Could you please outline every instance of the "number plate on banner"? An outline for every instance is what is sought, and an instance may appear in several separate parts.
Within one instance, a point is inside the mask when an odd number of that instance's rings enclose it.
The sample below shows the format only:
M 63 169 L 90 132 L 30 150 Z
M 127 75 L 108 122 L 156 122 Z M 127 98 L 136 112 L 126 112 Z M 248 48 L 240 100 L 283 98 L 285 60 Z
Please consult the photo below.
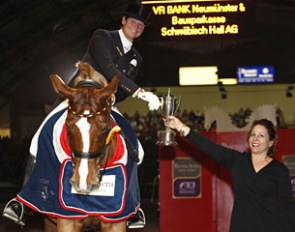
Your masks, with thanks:
M 103 175 L 100 184 L 99 188 L 96 189 L 90 192 L 88 195 L 99 196 L 109 196 L 113 197 L 115 194 L 115 182 L 116 176 L 114 175 Z M 78 192 L 72 187 L 71 189 L 71 193 L 76 194 L 82 194 Z

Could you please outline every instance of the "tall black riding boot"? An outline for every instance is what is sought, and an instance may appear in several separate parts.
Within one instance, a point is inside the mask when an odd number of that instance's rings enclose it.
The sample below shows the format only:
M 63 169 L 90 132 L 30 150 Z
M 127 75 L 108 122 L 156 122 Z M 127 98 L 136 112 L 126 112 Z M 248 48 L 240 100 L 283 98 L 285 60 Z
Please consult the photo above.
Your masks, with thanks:
M 3 216 L 9 219 L 22 226 L 24 226 L 29 212 L 29 208 L 20 202 L 15 198 L 12 198 L 6 205 L 3 211 Z M 23 186 L 25 185 L 25 184 L 28 180 L 34 168 L 35 162 L 36 160 L 35 156 L 30 155 L 27 161 L 25 173 L 24 177 Z

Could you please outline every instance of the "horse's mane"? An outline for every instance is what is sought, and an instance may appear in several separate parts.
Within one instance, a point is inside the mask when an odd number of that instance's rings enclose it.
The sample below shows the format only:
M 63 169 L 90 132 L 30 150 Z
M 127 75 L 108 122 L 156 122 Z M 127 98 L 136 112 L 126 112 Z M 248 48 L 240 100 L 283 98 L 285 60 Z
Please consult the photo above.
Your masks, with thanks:
M 214 121 L 216 122 L 216 130 L 219 131 L 248 131 L 252 125 L 253 121 L 255 120 L 264 118 L 270 120 L 275 125 L 277 124 L 276 119 L 276 111 L 277 107 L 274 105 L 270 105 L 266 104 L 264 105 L 258 106 L 251 114 L 249 117 L 248 122 L 245 126 L 240 128 L 236 126 L 233 124 L 229 114 L 226 111 L 219 107 L 214 106 L 205 108 L 205 125 L 204 125 L 206 130 L 209 130 L 211 126 Z

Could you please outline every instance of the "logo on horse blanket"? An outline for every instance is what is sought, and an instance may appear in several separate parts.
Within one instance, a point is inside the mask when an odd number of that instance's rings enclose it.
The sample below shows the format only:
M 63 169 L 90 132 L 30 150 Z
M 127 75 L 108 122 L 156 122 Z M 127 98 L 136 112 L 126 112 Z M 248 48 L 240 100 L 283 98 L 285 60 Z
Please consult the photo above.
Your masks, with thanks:
M 21 191 L 16 198 L 32 209 L 41 213 L 56 217 L 75 219 L 84 218 L 90 216 L 98 216 L 102 221 L 115 222 L 125 220 L 132 216 L 137 210 L 140 204 L 140 199 L 137 172 L 137 164 L 131 157 L 131 155 L 125 155 L 126 151 L 131 150 L 139 146 L 135 133 L 126 119 L 121 115 L 112 110 L 112 117 L 115 123 L 119 125 L 132 144 L 126 144 L 118 132 L 117 137 L 121 137 L 121 141 L 116 153 L 116 160 L 112 159 L 101 171 L 104 174 L 103 181 L 113 181 L 114 187 L 98 191 L 98 195 L 82 195 L 72 193 L 71 186 L 69 180 L 72 174 L 72 166 L 70 156 L 70 151 L 64 136 L 66 132 L 64 124 L 67 113 L 66 103 L 65 107 L 60 110 L 50 114 L 44 121 L 32 141 L 31 150 L 36 151 L 36 164 L 31 176 Z M 33 141 L 37 147 L 32 149 Z

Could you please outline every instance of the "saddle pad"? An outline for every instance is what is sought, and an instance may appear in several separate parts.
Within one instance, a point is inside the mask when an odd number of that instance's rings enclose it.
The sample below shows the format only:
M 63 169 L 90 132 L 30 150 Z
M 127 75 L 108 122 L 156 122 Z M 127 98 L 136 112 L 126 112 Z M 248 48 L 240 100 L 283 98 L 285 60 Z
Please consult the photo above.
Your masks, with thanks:
M 81 212 L 79 213 L 95 216 L 107 215 L 114 216 L 120 214 L 123 210 L 125 206 L 127 186 L 127 178 L 126 171 L 124 166 L 120 164 L 100 169 L 100 173 L 104 174 L 103 175 L 102 180 L 100 187 L 96 190 L 90 195 L 84 195 L 73 192 L 72 187 L 69 181 L 72 176 L 72 160 L 65 160 L 61 166 L 61 169 L 59 183 L 59 199 L 60 203 L 64 209 L 72 211 Z

